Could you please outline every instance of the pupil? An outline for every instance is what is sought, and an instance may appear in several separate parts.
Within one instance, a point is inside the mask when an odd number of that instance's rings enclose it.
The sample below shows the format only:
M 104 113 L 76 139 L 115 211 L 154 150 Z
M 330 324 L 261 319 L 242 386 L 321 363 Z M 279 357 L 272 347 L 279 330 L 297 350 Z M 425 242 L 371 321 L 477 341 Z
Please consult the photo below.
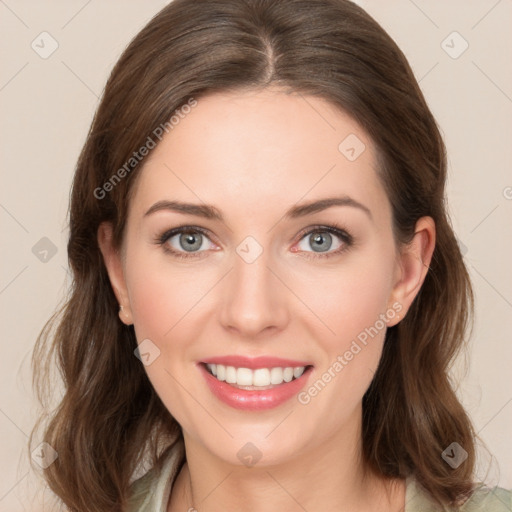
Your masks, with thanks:
M 329 233 L 324 233 L 326 234 L 319 234 L 315 235 L 313 239 L 314 241 L 313 249 L 316 250 L 315 246 L 321 249 L 328 250 L 330 246 L 332 237 Z M 322 247 L 322 242 L 324 242 L 327 241 L 327 245 L 324 244 L 324 247 Z M 319 252 L 324 252 L 322 251 L 316 251 Z
M 180 243 L 185 250 L 190 252 L 199 249 L 201 246 L 201 235 L 191 234 L 185 234 L 180 236 Z

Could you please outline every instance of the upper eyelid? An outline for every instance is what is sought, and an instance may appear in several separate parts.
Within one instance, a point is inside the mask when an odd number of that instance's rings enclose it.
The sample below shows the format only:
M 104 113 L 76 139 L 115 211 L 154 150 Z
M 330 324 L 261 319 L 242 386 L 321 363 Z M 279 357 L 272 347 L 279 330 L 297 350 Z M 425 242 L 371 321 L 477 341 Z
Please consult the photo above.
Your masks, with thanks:
M 161 240 L 167 240 L 175 236 L 184 232 L 197 232 L 206 236 L 211 240 L 211 233 L 208 229 L 197 226 L 189 225 L 185 225 L 174 228 L 166 230 L 159 236 L 157 238 Z
M 349 232 L 345 229 L 341 227 L 338 227 L 334 225 L 322 224 L 315 224 L 317 225 L 310 226 L 300 230 L 298 236 L 302 237 L 309 234 L 313 232 L 320 232 L 323 230 L 328 232 L 339 231 L 347 235 L 347 236 L 351 236 Z

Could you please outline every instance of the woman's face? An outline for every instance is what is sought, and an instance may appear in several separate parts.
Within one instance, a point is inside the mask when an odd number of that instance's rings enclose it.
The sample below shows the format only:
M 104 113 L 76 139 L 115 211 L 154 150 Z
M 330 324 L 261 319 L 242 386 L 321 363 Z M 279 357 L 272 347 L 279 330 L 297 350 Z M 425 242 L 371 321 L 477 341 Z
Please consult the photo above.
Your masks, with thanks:
M 118 271 L 108 268 L 123 309 L 122 320 L 133 323 L 148 377 L 163 402 L 194 444 L 229 463 L 244 464 L 246 456 L 261 457 L 259 464 L 270 464 L 300 456 L 343 433 L 356 435 L 360 426 L 361 402 L 379 363 L 386 328 L 397 323 L 412 299 L 402 293 L 400 257 L 393 238 L 390 203 L 377 176 L 374 149 L 366 133 L 354 121 L 321 99 L 267 89 L 263 92 L 224 93 L 202 98 L 147 157 L 132 196 Z M 249 391 L 236 386 L 249 383 L 260 387 Z M 205 363 L 213 364 L 217 377 L 210 374 Z M 180 210 L 177 203 L 195 205 Z

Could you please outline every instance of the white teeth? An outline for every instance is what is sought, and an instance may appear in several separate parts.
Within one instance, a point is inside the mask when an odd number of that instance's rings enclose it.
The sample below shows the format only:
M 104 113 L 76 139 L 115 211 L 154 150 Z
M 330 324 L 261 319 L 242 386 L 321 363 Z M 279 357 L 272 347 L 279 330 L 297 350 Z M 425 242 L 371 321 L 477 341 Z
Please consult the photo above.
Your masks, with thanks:
M 270 381 L 270 372 L 268 368 L 260 368 L 262 369 L 257 369 L 252 372 L 252 385 L 257 386 L 265 386 L 269 385 Z
M 289 367 L 286 367 L 283 372 L 283 378 L 285 382 L 290 382 L 293 378 L 293 368 Z
M 213 365 L 212 364 L 213 368 L 210 368 L 214 376 L 215 374 L 217 378 L 217 379 L 221 381 L 224 381 L 226 377 L 226 370 L 225 366 L 221 365 Z
M 270 383 L 273 384 L 281 384 L 283 381 L 283 368 L 277 367 L 270 369 Z
M 253 373 L 250 369 L 246 368 L 238 368 L 236 371 L 236 382 L 238 385 L 249 386 L 253 385 Z
M 305 372 L 305 367 L 285 367 L 261 368 L 253 370 L 248 368 L 238 368 L 231 366 L 226 366 L 219 364 L 205 364 L 210 372 L 220 381 L 225 381 L 230 384 L 235 384 L 241 386 L 250 386 L 263 387 L 273 385 L 278 385 L 284 382 L 291 382 L 294 378 L 298 378 Z
M 300 377 L 303 373 L 305 369 L 305 367 L 295 367 L 293 371 L 293 376 L 296 378 Z
M 237 376 L 237 372 L 235 367 L 229 366 L 227 367 L 226 368 L 226 382 L 229 383 L 236 384 Z

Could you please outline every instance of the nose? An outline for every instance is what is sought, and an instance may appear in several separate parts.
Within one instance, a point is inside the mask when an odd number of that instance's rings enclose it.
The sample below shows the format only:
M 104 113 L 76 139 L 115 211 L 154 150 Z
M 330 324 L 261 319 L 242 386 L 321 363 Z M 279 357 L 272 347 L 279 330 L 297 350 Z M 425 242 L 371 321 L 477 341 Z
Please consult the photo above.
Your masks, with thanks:
M 249 263 L 236 253 L 233 258 L 233 268 L 226 277 L 223 290 L 223 299 L 220 311 L 220 321 L 224 328 L 234 332 L 239 338 L 256 338 L 264 332 L 266 336 L 273 331 L 278 332 L 286 327 L 290 318 L 288 306 L 289 294 L 278 276 L 275 266 L 264 251 L 256 260 Z

